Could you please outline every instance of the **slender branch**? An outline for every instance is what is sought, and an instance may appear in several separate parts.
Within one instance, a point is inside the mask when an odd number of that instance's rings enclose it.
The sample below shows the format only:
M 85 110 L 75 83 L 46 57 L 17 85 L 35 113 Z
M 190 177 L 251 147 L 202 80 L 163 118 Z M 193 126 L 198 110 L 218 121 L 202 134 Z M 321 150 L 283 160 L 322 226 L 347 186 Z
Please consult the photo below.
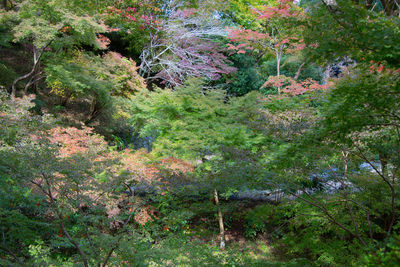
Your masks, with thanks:
M 43 45 L 42 47 L 38 49 L 34 48 L 33 51 L 33 55 L 34 59 L 33 66 L 30 72 L 26 74 L 15 79 L 12 84 L 11 89 L 11 97 L 14 98 L 15 98 L 16 94 L 16 87 L 17 83 L 30 77 L 34 74 L 42 56 L 47 47 L 50 46 L 53 41 L 54 40 L 50 40 L 47 44 Z
M 370 211 L 365 207 L 363 205 L 352 199 L 349 199 L 349 201 L 353 202 L 355 204 L 359 207 L 366 212 L 368 225 L 369 229 L 369 235 L 371 240 L 373 239 L 372 228 L 370 217 Z
M 34 64 L 30 72 L 24 75 L 19 77 L 14 80 L 11 89 L 11 97 L 14 98 L 15 98 L 16 94 L 16 86 L 18 82 L 30 77 L 35 71 L 37 62 L 36 59 L 36 54 L 37 52 L 35 48 L 34 50 Z
M 365 247 L 366 245 L 366 244 L 362 237 L 360 236 L 359 232 L 358 225 L 355 219 L 353 209 L 351 205 L 349 204 L 349 200 L 346 183 L 342 180 L 342 185 L 344 189 L 343 193 L 346 201 L 345 203 L 349 211 L 350 215 L 355 231 L 355 233 L 358 239 L 362 242 Z M 348 152 L 346 152 L 342 151 L 343 160 L 344 164 L 344 179 L 347 180 L 347 176 L 348 162 L 347 160 Z
M 355 153 L 355 155 L 364 160 L 371 166 L 374 170 L 382 179 L 391 189 L 392 187 L 392 186 L 389 180 L 376 168 L 374 164 L 373 165 L 364 154 L 358 146 L 357 149 L 358 150 L 360 154 Z
M 7 247 L 2 244 L 0 244 L 0 249 L 4 250 L 6 252 L 12 256 L 15 260 L 17 264 L 21 266 L 25 266 L 25 265 L 16 255 L 16 254 L 9 249 L 7 248 L 9 247 Z
M 27 95 L 27 92 L 30 86 L 41 80 L 45 78 L 45 76 L 40 76 L 43 73 L 41 72 L 36 75 L 37 77 L 38 75 L 41 77 L 39 77 L 35 79 L 35 77 L 34 75 L 26 85 L 24 89 L 24 94 Z
M 345 203 L 351 214 L 352 221 L 357 233 L 358 233 L 358 228 L 356 222 L 355 222 L 353 213 L 352 209 L 348 203 L 348 202 L 352 202 L 366 212 L 367 217 L 367 221 L 369 228 L 369 235 L 372 241 L 373 237 L 372 234 L 372 230 L 370 218 L 370 214 L 369 210 L 357 202 L 348 197 L 347 188 L 345 181 L 342 180 L 344 179 L 340 179 L 335 170 L 329 165 L 330 170 L 331 169 L 335 176 L 340 182 L 344 190 Z M 347 174 L 347 160 L 346 158 L 345 160 L 345 174 L 344 176 L 346 180 Z M 346 157 L 347 159 L 347 154 L 346 153 Z
M 19 259 L 15 253 L 8 248 L 6 244 L 5 239 L 4 228 L 2 231 L 3 242 L 2 243 L 4 244 L 0 244 L 0 249 L 4 250 L 5 251 L 12 256 L 19 265 L 24 266 L 24 265 L 20 259 Z
M 392 178 L 391 195 L 391 221 L 388 230 L 388 235 L 390 234 L 394 225 L 395 221 L 395 175 L 396 174 L 392 173 Z
M 52 194 L 51 187 L 48 177 L 43 173 L 41 174 L 44 179 L 47 186 L 47 190 L 44 189 L 43 185 L 40 184 L 34 181 L 30 182 L 34 184 L 46 195 L 47 195 L 50 200 L 50 202 L 60 220 L 60 225 L 63 232 L 67 238 L 75 247 L 78 251 L 81 256 L 83 263 L 85 267 L 89 267 L 87 259 L 85 254 L 80 246 L 70 235 L 66 229 L 65 225 L 64 224 L 64 218 L 60 212 L 55 201 L 54 195 Z
M 111 257 L 112 253 L 119 247 L 121 239 L 123 238 L 123 235 L 121 234 L 117 241 L 116 241 L 114 246 L 111 249 L 107 255 L 104 261 L 102 266 L 104 267 L 106 266 L 108 262 Z M 122 228 L 125 228 L 126 226 L 130 221 L 134 213 L 133 209 L 132 211 L 129 215 L 127 219 L 123 224 Z M 128 189 L 130 192 L 132 197 L 134 197 L 134 193 L 131 188 L 130 186 L 125 183 L 124 184 Z M 101 266 L 101 264 L 98 265 Z
M 303 62 L 299 67 L 294 77 L 294 78 L 296 81 L 299 77 L 302 69 L 305 64 L 305 62 Z
M 390 181 L 387 177 L 385 177 L 384 173 L 378 170 L 367 158 L 362 152 L 360 148 L 358 146 L 357 148 L 360 154 L 355 154 L 359 157 L 366 161 L 382 179 L 389 187 L 391 192 L 391 221 L 387 231 L 387 236 L 391 233 L 395 220 L 395 193 L 396 195 L 395 188 L 395 176 L 393 173 L 392 178 Z
M 321 210 L 326 216 L 329 221 L 338 226 L 347 232 L 352 236 L 357 237 L 351 230 L 344 225 L 337 221 L 336 218 L 333 217 L 326 208 L 327 207 L 324 207 L 322 203 L 315 203 L 306 199 L 306 198 L 299 196 L 301 195 L 297 195 L 294 193 L 290 193 L 293 195 L 298 198 L 315 207 Z M 309 194 L 305 192 L 307 196 L 308 195 L 309 197 Z

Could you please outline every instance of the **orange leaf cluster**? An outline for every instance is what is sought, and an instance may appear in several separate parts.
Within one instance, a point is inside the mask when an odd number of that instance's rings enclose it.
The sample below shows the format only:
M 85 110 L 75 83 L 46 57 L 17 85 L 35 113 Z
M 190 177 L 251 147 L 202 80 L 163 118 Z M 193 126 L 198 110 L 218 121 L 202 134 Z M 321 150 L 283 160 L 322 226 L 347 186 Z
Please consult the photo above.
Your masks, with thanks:
M 90 146 L 104 147 L 108 144 L 99 135 L 93 134 L 93 129 L 89 127 L 83 127 L 80 129 L 72 127 L 65 128 L 57 127 L 50 130 L 49 135 L 50 133 L 49 139 L 51 142 L 56 144 L 60 146 L 59 153 L 60 157 L 65 158 L 73 155 L 77 153 L 83 153 L 87 152 Z
M 327 89 L 329 86 L 328 84 L 322 85 L 310 78 L 303 81 L 296 81 L 295 79 L 283 75 L 279 76 L 270 76 L 268 80 L 264 84 L 261 88 L 270 87 L 276 87 L 274 88 L 282 87 L 282 92 L 286 93 L 290 95 L 300 95 L 310 91 Z

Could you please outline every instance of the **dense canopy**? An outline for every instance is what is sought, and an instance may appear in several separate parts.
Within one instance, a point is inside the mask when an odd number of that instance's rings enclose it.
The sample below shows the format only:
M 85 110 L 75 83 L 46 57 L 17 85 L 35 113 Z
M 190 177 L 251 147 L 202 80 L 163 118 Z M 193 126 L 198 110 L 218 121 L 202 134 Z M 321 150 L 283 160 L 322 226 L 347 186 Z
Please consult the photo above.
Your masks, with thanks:
M 0 5 L 0 266 L 345 266 L 400 266 L 400 2 L 396 0 L 129 0 L 1 0 Z

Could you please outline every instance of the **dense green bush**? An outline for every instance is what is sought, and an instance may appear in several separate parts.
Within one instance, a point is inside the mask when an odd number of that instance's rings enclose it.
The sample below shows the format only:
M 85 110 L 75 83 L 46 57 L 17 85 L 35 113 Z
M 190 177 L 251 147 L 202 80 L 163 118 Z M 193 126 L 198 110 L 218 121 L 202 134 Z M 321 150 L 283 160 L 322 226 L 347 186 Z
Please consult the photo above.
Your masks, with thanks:
M 388 240 L 379 246 L 373 248 L 371 252 L 365 257 L 365 266 L 399 266 L 400 262 L 400 239 L 397 234 L 388 238 Z
M 13 69 L 7 66 L 7 65 L 0 61 L 0 73 L 2 74 L 0 77 L 0 86 L 4 86 L 5 88 L 9 88 L 11 85 L 13 81 L 17 76 L 17 75 Z
M 233 63 L 233 66 L 238 70 L 232 74 L 227 75 L 222 79 L 216 82 L 218 85 L 227 90 L 228 94 L 234 96 L 242 96 L 252 91 L 258 91 L 267 78 L 261 70 L 256 62 L 256 59 L 250 54 L 233 54 L 230 58 Z

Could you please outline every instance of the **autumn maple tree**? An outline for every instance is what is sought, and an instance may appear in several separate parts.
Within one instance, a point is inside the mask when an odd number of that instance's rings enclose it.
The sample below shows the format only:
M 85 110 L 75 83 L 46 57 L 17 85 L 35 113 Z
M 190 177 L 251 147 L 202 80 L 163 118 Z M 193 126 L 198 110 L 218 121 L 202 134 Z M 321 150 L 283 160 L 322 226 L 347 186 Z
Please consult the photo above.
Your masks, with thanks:
M 189 1 L 169 1 L 164 5 L 158 5 L 149 1 L 145 3 L 137 3 L 133 5 L 121 4 L 119 8 L 115 7 L 110 8 L 110 13 L 124 20 L 131 27 L 129 38 L 140 32 L 145 39 L 142 44 L 139 58 L 141 62 L 139 72 L 149 83 L 159 81 L 168 86 L 182 85 L 186 77 L 204 77 L 211 80 L 216 80 L 224 74 L 232 73 L 236 69 L 230 66 L 230 62 L 224 54 L 223 46 L 218 42 L 218 38 L 225 37 L 225 32 L 221 22 L 212 15 L 213 10 L 200 10 Z
M 298 21 L 303 19 L 304 15 L 303 11 L 290 0 L 280 0 L 269 5 L 265 5 L 251 10 L 255 15 L 261 26 L 258 30 L 246 29 L 242 27 L 236 28 L 226 28 L 229 34 L 228 37 L 232 43 L 228 43 L 228 49 L 237 53 L 246 53 L 246 51 L 253 51 L 257 54 L 257 58 L 261 58 L 267 54 L 271 54 L 275 57 L 276 65 L 276 74 L 279 78 L 281 74 L 281 63 L 283 55 L 294 53 L 303 49 L 305 46 L 301 37 L 301 28 L 295 26 Z M 279 96 L 281 93 L 281 87 L 277 86 Z M 302 64 L 299 68 L 299 73 L 301 70 Z

